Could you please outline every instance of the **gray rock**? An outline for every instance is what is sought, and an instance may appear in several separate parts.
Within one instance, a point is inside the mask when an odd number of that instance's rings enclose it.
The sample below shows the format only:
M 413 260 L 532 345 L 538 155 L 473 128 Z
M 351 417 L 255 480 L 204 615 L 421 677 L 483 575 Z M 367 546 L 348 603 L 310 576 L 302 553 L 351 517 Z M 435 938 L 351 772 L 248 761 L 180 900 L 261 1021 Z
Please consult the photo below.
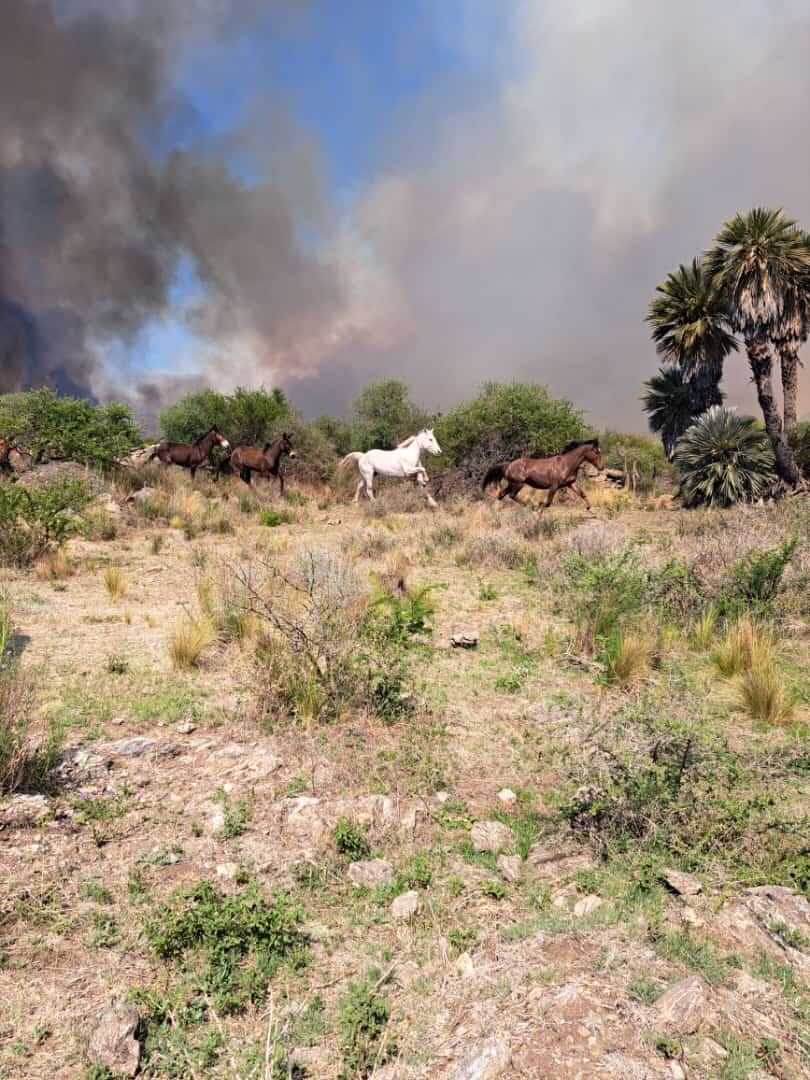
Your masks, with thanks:
M 112 766 L 111 760 L 100 752 L 101 748 L 93 749 L 81 745 L 65 749 L 60 756 L 56 772 L 61 778 L 84 779 L 94 779 L 104 776 Z
M 104 744 L 100 749 L 112 754 L 128 758 L 135 758 L 147 755 L 155 759 L 163 759 L 177 755 L 181 749 L 177 744 L 168 739 L 139 736 L 135 736 Z
M 656 1025 L 666 1033 L 682 1036 L 695 1034 L 708 1015 L 709 1007 L 707 985 L 700 976 L 695 975 L 682 979 L 665 992 L 656 1002 L 653 1008 Z
M 699 894 L 702 888 L 700 881 L 692 875 L 678 871 L 674 869 L 667 868 L 663 872 L 662 876 L 667 885 L 677 894 L 683 896 L 693 896 Z
M 175 730 L 178 734 L 187 735 L 193 733 L 196 729 L 196 725 L 190 721 L 182 721 L 176 725 Z
M 49 803 L 45 796 L 37 794 L 21 794 L 12 796 L 8 802 L 0 802 L 0 827 L 20 827 L 36 824 L 49 814 Z
M 156 489 L 146 486 L 137 491 L 131 493 L 126 500 L 127 502 L 144 503 L 151 501 L 154 497 L 156 493 Z
M 421 905 L 419 894 L 414 890 L 410 890 L 396 897 L 391 904 L 391 914 L 393 918 L 404 920 L 408 919 L 415 915 L 419 910 Z
M 452 1080 L 491 1080 L 502 1075 L 509 1069 L 511 1061 L 511 1051 L 508 1043 L 503 1039 L 493 1036 L 473 1049 L 451 1074 Z
M 137 1072 L 140 1060 L 140 1044 L 135 1036 L 141 1019 L 136 1008 L 122 1003 L 115 1003 L 101 1015 L 99 1022 L 92 1034 L 88 1049 L 88 1055 L 92 1063 L 104 1066 L 114 1073 L 130 1077 L 134 1076 Z
M 477 631 L 471 629 L 467 629 L 458 632 L 453 635 L 450 640 L 451 646 L 455 648 L 473 648 L 477 647 L 479 640 L 479 636 Z
M 580 918 L 588 916 L 602 906 L 604 902 L 601 897 L 592 894 L 583 897 L 575 903 L 573 911 L 575 917 Z
M 394 871 L 390 863 L 381 859 L 373 859 L 371 860 L 359 861 L 351 863 L 348 870 L 348 877 L 355 885 L 373 888 L 379 885 L 389 885 L 393 879 Z
M 471 834 L 471 840 L 474 847 L 477 851 L 490 852 L 496 853 L 513 845 L 514 839 L 512 831 L 503 823 L 496 821 L 476 822 L 472 827 Z
M 592 868 L 594 864 L 592 856 L 586 851 L 568 841 L 546 840 L 534 844 L 529 851 L 526 861 L 527 868 L 542 881 L 552 883 L 572 876 L 580 871 Z
M 497 866 L 503 878 L 508 881 L 513 882 L 519 881 L 522 873 L 522 861 L 520 855 L 506 855 L 502 854 L 498 857 Z

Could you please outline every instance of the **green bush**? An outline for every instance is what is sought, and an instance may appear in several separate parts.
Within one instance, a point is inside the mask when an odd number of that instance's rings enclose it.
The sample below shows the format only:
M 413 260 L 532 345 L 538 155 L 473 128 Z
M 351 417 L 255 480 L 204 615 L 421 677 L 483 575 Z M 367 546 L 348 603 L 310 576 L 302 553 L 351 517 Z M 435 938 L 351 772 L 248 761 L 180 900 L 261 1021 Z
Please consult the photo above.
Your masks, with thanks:
M 576 635 L 580 646 L 590 652 L 598 650 L 617 632 L 632 625 L 640 616 L 647 594 L 645 577 L 632 550 L 626 549 L 618 553 L 586 558 L 576 552 L 571 554 L 563 561 L 563 573 L 559 584 L 576 625 Z
M 269 392 L 263 388 L 252 390 L 239 387 L 230 396 L 208 389 L 191 392 L 160 413 L 160 425 L 163 436 L 171 441 L 191 442 L 195 440 L 216 424 L 226 435 L 233 445 L 262 445 L 269 440 L 278 427 L 292 415 L 292 407 L 283 392 L 277 388 Z
M 516 382 L 509 383 L 487 382 L 476 397 L 463 403 L 435 421 L 435 433 L 444 453 L 443 463 L 447 465 L 458 464 L 475 453 L 494 445 L 507 456 L 530 451 L 539 456 L 552 455 L 559 452 L 568 441 L 583 437 L 586 433 L 582 415 L 567 399 L 553 399 L 541 384 Z
M 385 379 L 370 384 L 364 388 L 353 404 L 352 435 L 351 449 L 366 451 L 373 448 L 388 449 L 394 448 L 400 441 L 430 424 L 430 416 L 410 400 L 408 386 L 398 379 Z M 341 434 L 341 429 L 334 429 Z
M 50 389 L 40 389 L 0 396 L 0 432 L 4 437 L 13 438 L 38 460 L 48 456 L 97 465 L 106 464 L 124 455 L 140 444 L 141 434 L 132 417 L 129 407 L 118 402 L 97 405 L 83 399 L 59 396 Z
M 302 963 L 306 954 L 306 940 L 299 926 L 304 916 L 284 892 L 275 895 L 271 901 L 266 900 L 255 882 L 233 895 L 223 896 L 210 882 L 203 880 L 193 887 L 177 890 L 144 925 L 146 938 L 159 957 L 188 964 L 191 955 L 200 961 L 199 980 L 217 1010 L 224 1014 L 240 1012 L 251 1002 L 259 1004 L 264 1001 L 268 985 L 281 962 Z
M 272 508 L 266 508 L 258 512 L 257 519 L 259 523 L 268 527 L 276 527 L 286 524 L 294 524 L 298 521 L 296 515 L 293 511 L 287 510 L 276 510 Z
M 28 489 L 19 484 L 0 484 L 0 562 L 18 566 L 29 565 L 52 547 L 59 545 L 80 526 L 79 513 L 89 504 L 90 496 L 86 486 L 82 481 L 61 479 L 41 488 Z
M 367 827 L 357 823 L 346 817 L 340 817 L 333 828 L 333 838 L 338 852 L 353 861 L 370 858 L 371 848 L 367 838 Z
M 623 433 L 609 430 L 600 434 L 599 439 L 603 460 L 607 468 L 626 470 L 632 482 L 634 476 L 638 477 L 636 490 L 642 493 L 651 491 L 654 487 L 657 479 L 669 475 L 672 471 L 662 445 L 659 441 L 648 436 Z
M 730 569 L 730 579 L 717 604 L 718 613 L 727 617 L 750 611 L 766 613 L 780 591 L 784 574 L 798 547 L 798 540 L 792 539 L 783 542 L 778 548 L 750 551 Z
M 382 1064 L 396 1052 L 396 1046 L 392 1038 L 387 1038 L 383 1047 L 381 1040 L 390 1020 L 391 1010 L 387 997 L 379 991 L 385 979 L 380 979 L 378 970 L 372 969 L 362 982 L 350 982 L 346 992 L 340 1000 L 338 1010 L 338 1034 L 343 1060 L 343 1069 L 340 1076 L 346 1079 L 367 1076 L 378 1066 Z

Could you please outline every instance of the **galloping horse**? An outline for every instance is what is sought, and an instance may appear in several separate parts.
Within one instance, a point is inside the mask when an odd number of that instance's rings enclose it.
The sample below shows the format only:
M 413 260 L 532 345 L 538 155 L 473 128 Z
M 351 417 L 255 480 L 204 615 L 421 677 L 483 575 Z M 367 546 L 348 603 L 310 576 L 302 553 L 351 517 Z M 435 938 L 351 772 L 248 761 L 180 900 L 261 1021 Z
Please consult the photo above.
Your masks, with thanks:
M 548 490 L 548 496 L 541 512 L 550 506 L 558 490 L 571 487 L 585 503 L 588 512 L 593 513 L 587 496 L 577 483 L 577 474 L 582 464 L 587 461 L 601 471 L 605 468 L 596 438 L 587 440 L 576 440 L 568 443 L 560 454 L 549 458 L 522 458 L 496 464 L 488 470 L 482 481 L 482 488 L 486 489 L 492 483 L 506 480 L 507 484 L 499 493 L 498 498 L 502 499 L 507 495 L 517 502 L 518 493 L 524 485 L 539 489 Z
M 242 445 L 235 447 L 228 460 L 230 467 L 239 470 L 240 478 L 250 486 L 252 472 L 277 478 L 280 486 L 280 495 L 284 494 L 284 477 L 280 469 L 281 458 L 286 455 L 293 459 L 297 456 L 292 444 L 290 435 L 285 433 L 273 443 L 266 443 L 263 448 Z M 219 478 L 220 466 L 214 478 Z
M 157 457 L 165 465 L 173 464 L 190 469 L 193 481 L 198 466 L 209 457 L 213 448 L 216 443 L 226 449 L 231 445 L 215 424 L 200 438 L 193 443 L 161 442 L 147 459 L 147 463 Z
M 418 434 L 407 438 L 391 451 L 373 449 L 366 452 L 353 452 L 346 455 L 339 464 L 339 471 L 352 462 L 357 462 L 360 478 L 354 497 L 354 504 L 358 503 L 363 489 L 370 500 L 374 501 L 373 480 L 375 474 L 391 478 L 413 478 L 425 492 L 428 505 L 436 506 L 435 501 L 426 490 L 429 476 L 419 460 L 422 449 L 435 456 L 442 453 L 432 429 L 423 429 Z

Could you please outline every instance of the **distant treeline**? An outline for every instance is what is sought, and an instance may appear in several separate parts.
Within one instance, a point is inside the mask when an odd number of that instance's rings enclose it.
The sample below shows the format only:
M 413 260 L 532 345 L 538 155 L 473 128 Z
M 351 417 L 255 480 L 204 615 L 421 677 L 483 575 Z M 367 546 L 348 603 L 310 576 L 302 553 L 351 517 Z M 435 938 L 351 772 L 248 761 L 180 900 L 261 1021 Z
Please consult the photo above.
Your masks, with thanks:
M 282 390 L 238 388 L 228 395 L 207 389 L 190 393 L 162 411 L 159 418 L 161 436 L 173 441 L 193 441 L 216 423 L 233 444 L 263 445 L 285 431 L 290 432 L 306 471 L 325 479 L 332 473 L 336 459 L 353 450 L 392 447 L 423 426 L 433 426 L 444 454 L 430 463 L 432 472 L 462 464 L 472 457 L 546 456 L 559 452 L 568 441 L 593 434 L 580 411 L 568 399 L 552 397 L 544 385 L 526 382 L 486 383 L 477 394 L 444 414 L 429 414 L 412 400 L 406 383 L 391 378 L 370 384 L 357 396 L 348 419 L 327 415 L 306 422 Z M 127 405 L 116 402 L 99 405 L 41 389 L 0 396 L 0 437 L 12 438 L 36 456 L 61 457 L 98 464 L 120 457 L 145 441 Z M 649 437 L 606 432 L 601 435 L 609 466 L 620 468 L 633 463 L 642 478 L 668 468 L 660 444 Z

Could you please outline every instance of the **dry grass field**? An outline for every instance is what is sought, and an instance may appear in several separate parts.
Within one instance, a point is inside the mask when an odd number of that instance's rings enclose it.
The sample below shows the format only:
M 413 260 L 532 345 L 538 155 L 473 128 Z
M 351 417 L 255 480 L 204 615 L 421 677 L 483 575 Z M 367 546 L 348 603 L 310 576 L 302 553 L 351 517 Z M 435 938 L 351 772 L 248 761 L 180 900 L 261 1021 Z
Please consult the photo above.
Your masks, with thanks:
M 125 488 L 102 493 L 86 530 L 33 569 L 1 572 L 22 711 L 30 709 L 32 742 L 52 740 L 50 765 L 0 804 L 0 1077 L 56 1080 L 115 1076 L 92 1058 L 98 1018 L 117 1001 L 137 1008 L 140 1075 L 159 1077 L 723 1077 L 810 1076 L 810 528 L 807 500 L 721 512 L 688 512 L 598 489 L 593 518 L 562 502 L 547 514 L 489 502 L 446 504 L 430 513 L 410 490 L 387 490 L 377 504 L 357 507 L 327 489 L 276 499 L 271 489 L 154 473 L 152 498 L 127 503 Z

